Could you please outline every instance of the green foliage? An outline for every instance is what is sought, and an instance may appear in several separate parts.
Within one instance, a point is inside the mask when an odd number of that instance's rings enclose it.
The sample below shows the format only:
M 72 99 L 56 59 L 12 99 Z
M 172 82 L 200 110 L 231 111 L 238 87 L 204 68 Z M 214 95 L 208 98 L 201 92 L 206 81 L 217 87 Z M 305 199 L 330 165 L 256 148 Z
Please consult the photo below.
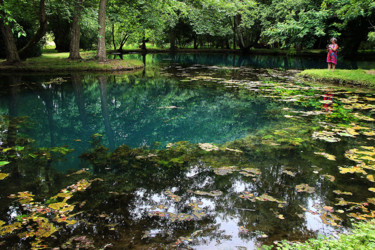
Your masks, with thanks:
M 353 230 L 348 234 L 341 234 L 338 239 L 331 237 L 327 238 L 325 237 L 318 239 L 311 239 L 304 243 L 292 243 L 284 241 L 276 245 L 276 248 L 281 250 L 298 249 L 314 249 L 318 250 L 323 249 L 373 249 L 375 246 L 375 221 L 370 221 L 368 222 L 364 222 L 356 223 Z M 266 246 L 262 249 L 266 249 L 270 246 Z

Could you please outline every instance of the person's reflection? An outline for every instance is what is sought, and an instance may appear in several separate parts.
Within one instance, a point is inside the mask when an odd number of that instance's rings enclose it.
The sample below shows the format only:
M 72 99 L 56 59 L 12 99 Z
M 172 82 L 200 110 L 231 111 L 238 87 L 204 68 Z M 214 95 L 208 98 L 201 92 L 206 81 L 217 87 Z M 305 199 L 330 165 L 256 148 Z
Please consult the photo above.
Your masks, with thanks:
M 333 97 L 334 97 L 333 91 L 332 89 L 328 89 L 327 91 L 328 92 L 324 94 L 324 103 L 323 110 L 329 113 L 330 112 L 332 112 Z

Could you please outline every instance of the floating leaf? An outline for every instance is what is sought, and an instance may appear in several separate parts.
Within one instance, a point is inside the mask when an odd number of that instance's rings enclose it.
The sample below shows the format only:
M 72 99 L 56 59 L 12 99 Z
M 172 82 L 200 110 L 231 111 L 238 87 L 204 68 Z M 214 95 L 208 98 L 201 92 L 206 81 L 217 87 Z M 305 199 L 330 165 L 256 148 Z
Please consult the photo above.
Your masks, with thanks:
M 181 197 L 172 193 L 171 191 L 167 190 L 168 191 L 163 192 L 170 197 L 173 201 L 177 202 L 181 201 Z
M 372 192 L 375 192 L 375 188 L 369 188 L 368 190 Z
M 281 214 L 276 217 L 282 220 L 284 220 L 285 219 L 283 215 Z
M 243 153 L 243 151 L 235 149 L 226 148 L 225 150 L 228 151 L 239 153 Z
M 324 140 L 324 141 L 329 142 L 337 142 L 341 141 L 341 139 L 333 136 L 335 136 L 335 134 L 334 132 L 324 131 L 319 132 L 315 131 L 312 136 L 314 140 L 315 139 Z
M 240 198 L 252 200 L 254 198 L 254 194 L 247 192 L 245 192 L 241 195 L 239 195 Z
M 288 175 L 292 177 L 295 177 L 296 175 L 296 173 L 294 173 L 288 170 L 285 169 L 281 172 Z
M 223 175 L 232 174 L 234 170 L 235 172 L 237 168 L 236 166 L 225 166 L 223 167 L 214 169 L 215 174 L 219 175 Z
M 261 201 L 266 201 L 275 202 L 279 204 L 286 204 L 286 201 L 282 201 L 278 200 L 275 198 L 267 194 L 264 194 L 259 197 L 256 197 L 256 200 Z
M 2 180 L 9 176 L 9 174 L 4 173 L 0 173 L 0 180 Z
M 367 178 L 370 182 L 375 182 L 374 175 L 367 175 L 366 179 Z
M 11 162 L 5 161 L 0 161 L 0 167 L 1 167 L 10 163 Z
M 366 175 L 368 173 L 361 168 L 362 167 L 355 166 L 353 167 L 346 168 L 342 167 L 339 167 L 341 175 L 342 174 L 343 174 L 352 173 L 350 174 L 358 173 Z
M 333 207 L 329 206 L 325 206 L 324 205 L 323 210 L 325 210 L 329 212 L 334 212 Z
M 216 146 L 209 143 L 198 143 L 198 146 L 202 149 L 209 152 L 212 151 L 216 151 L 220 149 Z
M 301 184 L 296 186 L 297 192 L 303 192 L 312 193 L 316 190 L 315 189 L 314 187 L 311 187 L 307 184 Z
M 224 193 L 222 191 L 216 190 L 208 192 L 200 191 L 199 190 L 194 192 L 194 193 L 198 195 L 205 195 L 215 197 L 220 196 Z
M 260 175 L 261 173 L 261 171 L 257 168 L 244 168 L 246 169 L 242 169 L 242 170 L 255 175 Z
M 336 156 L 326 153 L 322 152 L 314 152 L 314 154 L 319 155 L 321 155 L 325 157 L 325 158 L 329 160 L 334 161 L 336 160 Z
M 335 190 L 332 192 L 338 195 L 352 195 L 352 193 L 350 192 L 344 192 L 339 190 Z
M 336 181 L 335 180 L 335 177 L 331 175 L 325 174 L 327 175 L 321 175 L 326 179 L 327 179 L 332 182 Z

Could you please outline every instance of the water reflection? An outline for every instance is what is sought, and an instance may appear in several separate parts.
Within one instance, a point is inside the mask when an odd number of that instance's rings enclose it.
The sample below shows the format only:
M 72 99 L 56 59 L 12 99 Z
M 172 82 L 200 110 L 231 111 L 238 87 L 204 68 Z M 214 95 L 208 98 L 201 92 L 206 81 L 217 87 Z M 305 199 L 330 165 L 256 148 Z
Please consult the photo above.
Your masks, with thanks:
M 292 69 L 310 69 L 312 68 L 325 69 L 327 65 L 324 57 L 300 57 L 286 56 L 264 55 L 242 55 L 220 54 L 209 54 L 205 53 L 187 54 L 169 54 L 147 54 L 146 56 L 141 54 L 132 54 L 110 55 L 111 58 L 134 59 L 143 60 L 145 63 L 147 57 L 147 64 L 151 65 L 163 63 L 172 63 L 180 65 L 207 65 L 240 67 L 263 68 Z M 339 61 L 338 68 L 343 69 L 371 69 L 375 67 L 374 61 L 356 61 L 340 59 Z
M 268 118 L 263 115 L 269 104 L 265 99 L 260 99 L 250 95 L 244 95 L 236 91 L 228 91 L 220 87 L 183 86 L 175 80 L 162 77 L 152 79 L 133 76 L 117 76 L 111 77 L 105 76 L 91 77 L 75 75 L 59 78 L 33 77 L 18 77 L 18 82 L 8 88 L 9 94 L 4 96 L 2 100 L 9 102 L 9 109 L 2 114 L 28 116 L 31 122 L 37 124 L 26 134 L 37 140 L 39 146 L 47 146 L 68 145 L 75 148 L 90 141 L 90 136 L 96 132 L 105 135 L 105 144 L 112 149 L 120 145 L 125 144 L 132 146 L 152 146 L 154 142 L 160 142 L 164 146 L 170 142 L 185 140 L 193 142 L 223 142 L 244 136 L 249 130 L 264 126 Z M 51 81 L 61 81 L 61 84 L 47 84 Z M 22 85 L 22 89 L 18 89 L 21 82 L 26 82 L 28 85 Z
M 348 227 L 351 223 L 350 212 L 359 213 L 374 206 L 366 202 L 372 193 L 363 191 L 372 186 L 362 175 L 342 175 L 338 166 L 352 166 L 353 162 L 344 155 L 349 149 L 372 145 L 372 141 L 362 136 L 364 131 L 374 128 L 371 122 L 356 120 L 340 107 L 351 102 L 361 105 L 375 99 L 369 91 L 355 92 L 292 83 L 286 74 L 280 77 L 290 81 L 269 82 L 278 78 L 273 75 L 274 71 L 247 68 L 192 65 L 186 66 L 171 64 L 155 72 L 153 66 L 135 75 L 90 75 L 5 77 L 0 80 L 4 86 L 1 90 L 0 111 L 9 117 L 0 120 L 2 149 L 14 145 L 23 146 L 15 153 L 9 150 L 5 158 L 13 162 L 3 170 L 13 174 L 4 180 L 0 194 L 0 219 L 14 224 L 26 208 L 6 197 L 10 194 L 28 190 L 36 194 L 36 199 L 49 205 L 57 201 L 51 198 L 64 188 L 83 179 L 91 180 L 89 189 L 75 193 L 69 203 L 75 205 L 72 225 L 59 224 L 58 237 L 48 237 L 46 245 L 84 248 L 87 241 L 96 249 L 110 244 L 119 249 L 142 248 L 194 247 L 201 249 L 244 247 L 251 248 L 283 239 L 304 241 L 309 238 L 345 230 L 338 226 Z M 14 236 L 4 238 L 6 246 L 30 247 L 31 238 L 24 241 Z M 356 206 L 348 207 L 337 205 L 341 198 L 332 190 L 340 190 L 356 194 L 346 199 Z M 334 144 L 311 136 L 317 131 L 324 134 L 342 134 Z M 212 145 L 196 145 L 200 142 L 226 143 L 219 148 Z M 313 188 L 313 192 L 302 192 L 298 186 Z M 63 145 L 67 145 L 76 150 L 68 154 Z M 325 99 L 336 103 L 331 106 L 324 106 Z M 334 160 L 327 159 L 326 154 L 336 156 Z M 36 143 L 30 143 L 29 137 L 35 139 Z M 168 143 L 187 140 L 191 142 Z M 321 112 L 328 108 L 332 112 Z M 74 168 L 82 169 L 75 173 Z

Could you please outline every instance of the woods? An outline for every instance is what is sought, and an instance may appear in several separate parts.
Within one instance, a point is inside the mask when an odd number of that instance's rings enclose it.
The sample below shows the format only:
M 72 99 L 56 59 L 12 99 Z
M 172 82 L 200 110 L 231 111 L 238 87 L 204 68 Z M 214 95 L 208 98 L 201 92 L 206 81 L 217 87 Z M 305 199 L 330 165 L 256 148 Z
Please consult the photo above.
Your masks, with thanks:
M 239 49 L 244 53 L 249 53 L 251 48 L 290 49 L 324 49 L 331 36 L 339 39 L 344 56 L 353 57 L 360 48 L 365 49 L 373 48 L 375 41 L 375 3 L 370 0 L 300 0 L 296 1 L 286 0 L 254 0 L 250 1 L 198 0 L 163 1 L 159 0 L 148 1 L 136 0 L 115 0 L 101 1 L 89 0 L 72 2 L 67 0 L 55 1 L 20 2 L 13 0 L 1 0 L 1 34 L 0 44 L 5 45 L 6 50 L 0 53 L 0 56 L 8 58 L 8 63 L 17 62 L 16 47 L 19 55 L 22 59 L 40 54 L 40 46 L 44 44 L 46 33 L 51 35 L 59 52 L 70 51 L 70 59 L 79 59 L 79 49 L 96 49 L 100 60 L 103 60 L 105 48 L 122 51 L 126 43 L 137 44 L 145 51 L 147 41 L 160 48 L 169 48 L 173 51 L 177 48 L 212 48 Z

